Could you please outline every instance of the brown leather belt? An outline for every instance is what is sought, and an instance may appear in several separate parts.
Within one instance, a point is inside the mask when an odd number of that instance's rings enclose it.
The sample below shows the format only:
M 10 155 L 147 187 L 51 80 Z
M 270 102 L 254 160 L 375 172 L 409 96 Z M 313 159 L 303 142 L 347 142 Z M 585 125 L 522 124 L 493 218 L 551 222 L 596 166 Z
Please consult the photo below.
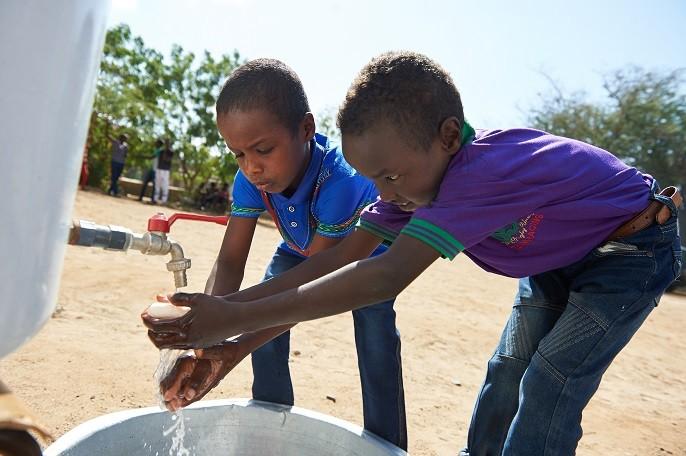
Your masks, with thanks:
M 652 201 L 646 208 L 630 220 L 622 225 L 609 235 L 607 239 L 609 241 L 627 237 L 648 227 L 655 223 L 662 225 L 671 217 L 671 211 L 669 207 L 660 201 Z M 677 188 L 673 186 L 661 190 L 660 195 L 668 197 L 673 201 L 676 208 L 680 208 L 682 201 L 682 197 Z

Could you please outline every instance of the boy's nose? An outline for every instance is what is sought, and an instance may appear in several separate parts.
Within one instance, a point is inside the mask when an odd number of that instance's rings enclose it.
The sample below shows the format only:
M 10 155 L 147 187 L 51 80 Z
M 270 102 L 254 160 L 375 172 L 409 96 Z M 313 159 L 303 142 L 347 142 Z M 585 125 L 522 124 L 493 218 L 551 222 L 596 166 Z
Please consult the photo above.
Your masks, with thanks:
M 251 176 L 258 176 L 262 174 L 263 170 L 263 166 L 258 161 L 254 160 L 246 160 L 245 162 L 244 171 L 246 175 Z

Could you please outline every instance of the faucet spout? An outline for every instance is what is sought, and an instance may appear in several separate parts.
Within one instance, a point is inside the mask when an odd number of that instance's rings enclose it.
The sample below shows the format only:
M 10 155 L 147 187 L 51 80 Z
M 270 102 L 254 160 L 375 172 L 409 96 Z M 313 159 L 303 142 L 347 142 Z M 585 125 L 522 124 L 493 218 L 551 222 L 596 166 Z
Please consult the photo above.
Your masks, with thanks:
M 180 244 L 175 241 L 170 241 L 171 260 L 166 264 L 167 270 L 173 273 L 176 288 L 181 288 L 187 286 L 187 277 L 186 270 L 191 267 L 191 260 L 184 257 L 184 253 Z

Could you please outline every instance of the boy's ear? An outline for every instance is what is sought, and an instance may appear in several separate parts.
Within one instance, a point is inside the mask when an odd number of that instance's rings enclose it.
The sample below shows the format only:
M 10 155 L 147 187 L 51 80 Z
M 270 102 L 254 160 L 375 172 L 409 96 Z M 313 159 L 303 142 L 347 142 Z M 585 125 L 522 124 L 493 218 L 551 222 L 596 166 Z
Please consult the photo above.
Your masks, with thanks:
M 316 128 L 314 117 L 311 112 L 307 112 L 304 117 L 301 123 L 300 128 L 300 133 L 302 142 L 309 142 L 314 136 Z
M 461 130 L 458 119 L 454 117 L 449 117 L 441 123 L 439 130 L 439 136 L 441 144 L 445 151 L 452 155 L 456 153 L 459 150 L 461 141 Z

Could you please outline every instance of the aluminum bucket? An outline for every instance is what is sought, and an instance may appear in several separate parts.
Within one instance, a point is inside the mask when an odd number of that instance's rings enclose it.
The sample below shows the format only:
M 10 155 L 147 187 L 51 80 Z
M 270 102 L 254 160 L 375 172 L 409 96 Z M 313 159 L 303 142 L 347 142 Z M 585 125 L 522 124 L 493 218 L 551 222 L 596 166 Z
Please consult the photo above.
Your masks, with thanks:
M 172 414 L 154 407 L 124 411 L 101 416 L 80 425 L 60 438 L 44 452 L 45 456 L 104 456 L 137 455 L 162 456 L 170 455 L 247 456 L 287 455 L 300 456 L 348 455 L 371 456 L 408 455 L 402 450 L 353 424 L 330 416 L 296 407 L 290 407 L 264 402 L 242 399 L 199 402 L 183 410 L 182 414 L 184 435 L 182 449 L 177 441 L 179 422 Z

